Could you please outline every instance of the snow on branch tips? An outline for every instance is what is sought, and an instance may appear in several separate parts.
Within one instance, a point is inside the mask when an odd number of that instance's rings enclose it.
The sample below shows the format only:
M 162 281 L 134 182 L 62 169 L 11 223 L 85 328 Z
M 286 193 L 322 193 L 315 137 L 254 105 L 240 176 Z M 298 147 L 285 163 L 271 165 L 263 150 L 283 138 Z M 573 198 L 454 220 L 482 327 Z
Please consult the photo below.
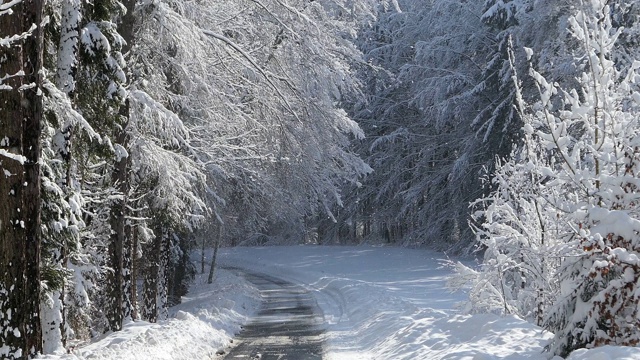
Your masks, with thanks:
M 178 115 L 173 112 L 157 101 L 144 91 L 133 89 L 129 93 L 136 120 L 135 125 L 138 131 L 142 133 L 153 133 L 157 139 L 165 145 L 175 148 L 185 148 L 189 146 L 189 132 Z
M 34 30 L 38 29 L 36 24 L 32 24 L 32 25 L 28 31 L 24 32 L 21 34 L 16 34 L 11 36 L 5 37 L 0 39 L 0 46 L 5 47 L 9 47 L 14 43 L 18 41 L 22 40 L 32 35 Z
M 21 0 L 12 0 L 12 1 L 0 5 L 0 16 L 2 15 L 9 14 L 9 15 L 13 13 L 13 10 L 10 8 L 16 5 L 23 1 Z
M 11 159 L 12 160 L 17 161 L 21 164 L 24 165 L 24 163 L 28 160 L 23 155 L 15 154 L 14 154 L 3 149 L 0 149 L 0 156 Z
M 203 30 L 204 34 L 223 42 L 229 46 L 242 55 L 242 57 L 250 63 L 252 67 L 258 71 L 264 78 L 279 97 L 284 103 L 288 111 L 293 115 L 300 121 L 300 119 L 289 102 L 286 97 L 281 91 L 279 87 L 270 79 L 275 76 L 267 71 L 257 64 L 250 54 L 245 51 L 230 39 L 226 37 L 207 30 Z

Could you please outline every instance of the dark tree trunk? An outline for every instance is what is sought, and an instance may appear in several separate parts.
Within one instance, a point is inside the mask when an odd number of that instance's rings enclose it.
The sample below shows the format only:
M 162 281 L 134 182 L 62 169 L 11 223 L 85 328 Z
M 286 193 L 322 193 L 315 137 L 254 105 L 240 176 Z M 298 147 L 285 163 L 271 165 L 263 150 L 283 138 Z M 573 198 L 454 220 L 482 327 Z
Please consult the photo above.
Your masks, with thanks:
M 120 22 L 118 26 L 118 32 L 126 42 L 122 48 L 122 53 L 126 56 L 129 51 L 132 47 L 134 39 L 135 16 L 134 15 L 136 0 L 121 0 L 122 5 L 126 8 L 126 14 L 122 17 Z
M 132 234 L 131 226 L 127 223 L 125 215 L 125 226 L 124 224 L 125 232 L 123 242 L 124 242 L 123 251 L 123 320 L 133 320 L 134 318 L 135 299 L 132 295 L 132 289 L 135 278 L 132 277 L 134 264 L 133 256 L 134 252 Z
M 326 243 L 327 241 L 325 228 L 326 226 L 325 221 L 321 221 L 317 227 L 317 231 L 318 243 L 322 245 Z M 233 240 L 231 246 L 235 246 L 235 242 L 234 244 Z
M 221 242 L 222 234 L 222 223 L 217 226 L 218 231 L 214 240 L 214 252 L 211 261 L 209 273 L 207 283 L 210 284 L 213 282 L 213 276 L 214 274 L 217 257 L 219 247 Z
M 175 259 L 169 264 L 170 272 L 168 290 L 168 297 L 167 306 L 174 306 L 180 304 L 182 300 L 182 297 L 188 293 L 190 280 L 195 276 L 196 270 L 190 259 L 191 248 L 194 243 L 192 239 L 186 236 L 180 236 L 177 240 L 178 242 L 173 246 L 179 246 L 179 250 L 180 256 Z M 168 250 L 172 253 L 174 251 Z
M 123 321 L 125 314 L 125 299 L 127 299 L 124 278 L 125 272 L 124 263 L 130 264 L 130 261 L 125 262 L 124 256 L 130 252 L 125 252 L 125 247 L 127 244 L 127 233 L 130 227 L 126 224 L 127 208 L 126 204 L 129 191 L 128 171 L 128 156 L 123 156 L 119 154 L 112 173 L 112 180 L 121 197 L 115 200 L 111 206 L 110 219 L 111 232 L 112 232 L 108 250 L 109 254 L 108 266 L 113 270 L 108 274 L 107 285 L 108 285 L 107 294 L 109 298 L 109 307 L 107 315 L 108 323 L 108 330 L 115 331 L 121 330 Z M 115 143 L 126 149 L 128 141 L 126 131 L 126 118 L 121 117 L 124 123 L 116 130 Z M 125 105 L 126 111 L 128 115 L 128 106 Z
M 131 258 L 133 251 L 131 237 L 131 226 L 127 223 L 128 211 L 128 197 L 130 189 L 129 174 L 130 157 L 116 154 L 117 157 L 112 174 L 112 182 L 122 197 L 112 203 L 110 224 L 112 232 L 109 248 L 109 266 L 114 270 L 110 274 L 108 294 L 111 306 L 108 316 L 109 330 L 115 331 L 121 330 L 124 318 L 132 318 L 135 299 L 131 299 L 131 273 L 133 262 Z M 135 4 L 135 0 L 126 0 L 121 2 L 127 10 L 118 27 L 118 32 L 126 42 L 121 51 L 124 55 L 130 50 L 133 42 L 135 18 L 133 14 Z M 120 107 L 118 115 L 119 120 L 115 128 L 114 142 L 126 151 L 129 146 L 129 137 L 127 131 L 130 114 L 129 100 L 126 100 Z
M 159 253 L 160 261 L 158 271 L 158 289 L 157 291 L 158 295 L 156 299 L 156 304 L 158 316 L 157 320 L 165 320 L 168 316 L 168 291 L 170 271 L 170 254 L 172 241 L 171 238 L 173 234 L 171 230 L 166 230 L 162 239 Z
M 201 246 L 202 244 L 201 251 L 201 262 L 200 260 L 201 266 L 201 274 L 204 274 L 205 270 L 205 258 L 206 240 L 206 236 L 207 235 L 203 236 Z
M 136 260 L 139 243 L 137 227 L 132 227 L 131 232 L 132 245 L 131 246 L 131 262 L 130 285 L 130 294 L 129 294 L 131 301 L 131 317 L 133 321 L 139 319 L 138 304 L 138 298 L 137 285 L 139 264 L 139 260 Z
M 143 293 L 143 301 L 142 318 L 150 322 L 156 322 L 158 318 L 158 310 L 157 301 L 159 294 L 158 290 L 159 288 L 159 269 L 161 258 L 162 243 L 164 240 L 164 234 L 162 228 L 158 228 L 156 231 L 154 240 L 147 249 L 146 258 L 146 265 L 144 270 Z
M 160 226 L 156 232 L 156 236 L 147 253 L 147 265 L 145 268 L 144 280 L 143 301 L 144 305 L 142 313 L 142 318 L 150 322 L 156 322 L 160 319 L 166 318 L 167 312 L 166 303 L 167 305 L 168 285 L 169 258 L 170 242 L 169 233 L 164 227 Z
M 0 352 L 0 358 L 13 359 L 25 359 L 42 351 L 42 334 L 39 305 L 40 293 L 40 254 L 41 250 L 40 195 L 40 141 L 42 114 L 42 97 L 40 92 L 42 61 L 42 29 L 39 25 L 32 35 L 17 41 L 10 46 L 0 48 L 0 54 L 3 59 L 0 77 L 17 74 L 22 71 L 24 75 L 10 77 L 1 83 L 12 88 L 0 90 L 0 151 L 12 154 L 0 155 L 0 262 L 0 343 L 4 347 Z M 43 1 L 26 0 L 12 7 L 13 13 L 0 15 L 0 38 L 28 32 L 33 24 L 42 24 Z M 8 156 L 24 156 L 24 164 Z
M 81 2 L 74 0 L 65 0 L 62 6 L 61 15 L 61 34 L 58 46 L 57 71 L 55 75 L 57 87 L 72 99 L 75 87 L 75 75 L 77 71 L 80 27 L 78 14 L 81 10 Z M 74 130 L 73 124 L 65 124 L 56 132 L 65 140 L 62 148 L 57 149 L 56 157 L 65 165 L 65 176 L 60 179 L 59 183 L 65 195 L 67 202 L 72 194 L 71 186 L 72 174 L 72 141 Z M 43 324 L 43 334 L 45 339 L 50 339 L 54 342 L 59 341 L 66 347 L 67 339 L 67 313 L 65 299 L 66 278 L 63 282 L 57 300 L 60 305 L 60 319 L 47 324 Z M 58 247 L 54 263 L 61 268 L 66 268 L 69 260 L 69 254 L 68 243 L 65 241 L 58 245 L 52 245 Z M 43 351 L 47 353 L 57 347 L 56 343 L 48 344 L 43 342 Z M 48 336 L 48 332 L 55 333 L 59 332 L 59 336 Z M 46 245 L 47 239 L 43 239 Z M 49 326 L 48 330 L 45 326 Z

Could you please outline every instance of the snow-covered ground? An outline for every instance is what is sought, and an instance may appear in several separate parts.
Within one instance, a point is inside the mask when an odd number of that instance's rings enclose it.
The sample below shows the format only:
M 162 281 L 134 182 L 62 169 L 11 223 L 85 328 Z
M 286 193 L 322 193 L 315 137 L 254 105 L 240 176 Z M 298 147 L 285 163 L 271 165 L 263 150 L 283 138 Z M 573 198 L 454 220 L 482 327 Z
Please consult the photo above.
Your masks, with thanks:
M 247 268 L 299 283 L 313 291 L 324 313 L 326 328 L 326 358 L 332 360 L 378 359 L 471 360 L 508 359 L 547 359 L 540 351 L 550 334 L 518 318 L 489 315 L 462 315 L 455 308 L 455 304 L 464 299 L 464 293 L 450 293 L 445 289 L 446 278 L 450 271 L 441 265 L 443 254 L 428 251 L 386 247 L 340 247 L 295 246 L 289 247 L 240 248 L 222 249 L 219 260 L 221 265 Z M 242 279 L 224 270 L 219 270 L 214 284 L 208 285 L 199 277 L 183 304 L 172 309 L 173 319 L 157 324 L 139 322 L 128 324 L 122 332 L 111 334 L 87 346 L 77 349 L 74 355 L 47 358 L 126 359 L 192 359 L 215 358 L 215 352 L 229 345 L 230 335 L 239 330 L 239 325 L 258 308 L 259 302 L 257 291 Z M 570 360 L 597 360 L 640 359 L 640 348 L 605 347 L 573 353 Z
M 90 344 L 78 347 L 70 354 L 59 356 L 47 355 L 43 359 L 62 359 L 69 360 L 88 359 L 139 360 L 174 360 L 215 359 L 218 351 L 228 346 L 234 334 L 240 331 L 240 326 L 259 308 L 260 302 L 259 294 L 256 289 L 241 278 L 227 271 L 219 270 L 213 285 L 206 284 L 207 274 L 198 275 L 189 293 L 180 305 L 170 308 L 168 320 L 154 324 L 143 321 L 132 322 L 125 325 L 122 331 L 108 334 L 96 339 Z

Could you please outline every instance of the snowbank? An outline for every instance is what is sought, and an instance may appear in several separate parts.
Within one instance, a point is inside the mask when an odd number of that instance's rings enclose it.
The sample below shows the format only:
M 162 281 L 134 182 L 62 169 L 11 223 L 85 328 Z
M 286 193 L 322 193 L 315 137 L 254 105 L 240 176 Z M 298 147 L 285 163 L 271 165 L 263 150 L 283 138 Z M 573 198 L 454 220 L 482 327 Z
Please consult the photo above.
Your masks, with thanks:
M 214 358 L 216 352 L 229 346 L 232 336 L 240 331 L 240 327 L 259 307 L 260 301 L 258 291 L 242 279 L 225 270 L 217 270 L 217 275 L 213 284 L 206 284 L 206 274 L 197 277 L 189 295 L 183 298 L 183 303 L 170 309 L 170 319 L 153 324 L 143 321 L 132 322 L 125 325 L 122 331 L 105 335 L 89 344 L 75 349 L 72 354 L 57 356 L 49 355 L 41 358 L 48 359 L 109 359 L 128 360 L 165 359 L 170 360 Z

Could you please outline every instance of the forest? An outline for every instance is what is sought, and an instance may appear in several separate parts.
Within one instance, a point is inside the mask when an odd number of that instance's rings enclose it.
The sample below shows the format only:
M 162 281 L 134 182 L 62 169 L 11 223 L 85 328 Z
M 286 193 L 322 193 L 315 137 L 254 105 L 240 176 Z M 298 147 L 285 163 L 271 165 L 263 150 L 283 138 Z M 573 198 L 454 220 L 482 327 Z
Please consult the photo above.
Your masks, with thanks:
M 477 255 L 483 263 L 475 268 L 458 262 L 451 286 L 471 288 L 467 311 L 515 314 L 556 334 L 545 351 L 564 357 L 576 349 L 608 345 L 638 345 L 640 337 L 640 177 L 640 3 L 634 0 L 216 0 L 4 0 L 0 9 L 0 359 L 22 359 L 65 352 L 71 342 L 85 341 L 137 319 L 153 322 L 166 318 L 170 306 L 176 305 L 204 264 L 192 261 L 193 250 L 237 246 L 309 244 L 330 245 L 385 244 Z

